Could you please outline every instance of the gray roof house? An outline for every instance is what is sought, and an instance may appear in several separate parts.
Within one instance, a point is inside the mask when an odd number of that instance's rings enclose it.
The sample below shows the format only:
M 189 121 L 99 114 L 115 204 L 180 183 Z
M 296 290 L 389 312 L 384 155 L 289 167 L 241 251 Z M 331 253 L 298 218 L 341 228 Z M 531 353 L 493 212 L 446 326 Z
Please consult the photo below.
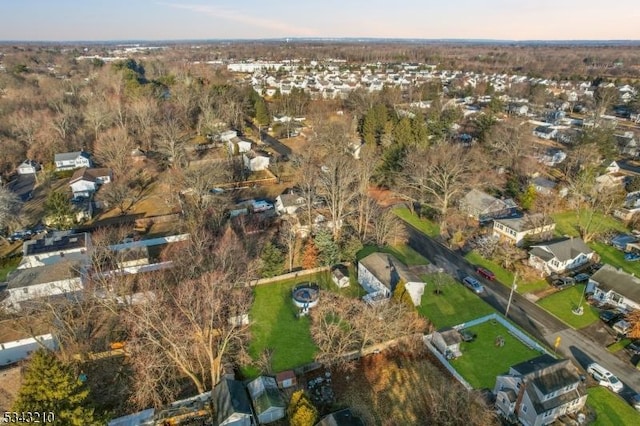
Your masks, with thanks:
M 465 212 L 482 223 L 501 217 L 508 217 L 517 211 L 517 206 L 512 199 L 501 200 L 477 189 L 472 189 L 462 198 L 459 205 L 461 211 Z
M 17 172 L 19 175 L 30 174 L 34 174 L 39 171 L 41 170 L 41 165 L 35 161 L 33 160 L 27 159 L 22 162 L 17 168 Z
M 640 279 L 621 270 L 619 270 L 610 265 L 606 264 L 590 277 L 586 292 L 593 292 L 593 298 L 599 302 L 615 306 L 620 309 L 627 311 L 636 310 L 640 309 Z
M 305 200 L 302 196 L 292 193 L 284 193 L 276 197 L 275 209 L 278 214 L 286 214 L 291 215 L 296 213 L 298 209 L 305 205 Z
M 519 246 L 524 242 L 526 237 L 541 236 L 547 234 L 551 234 L 555 228 L 555 224 L 551 219 L 540 214 L 534 214 L 532 215 L 526 215 L 522 217 L 516 218 L 495 219 L 493 225 L 493 235 Z
M 267 376 L 260 376 L 246 385 L 249 392 L 258 421 L 261 424 L 270 423 L 276 421 L 285 417 L 287 405 L 279 389 L 275 378 Z
M 449 359 L 458 357 L 462 355 L 460 348 L 460 343 L 462 342 L 462 338 L 458 330 L 451 329 L 440 332 L 434 332 L 432 338 L 432 342 L 439 352 Z
M 369 255 L 362 259 L 358 263 L 358 282 L 368 293 L 363 299 L 368 303 L 375 303 L 385 300 L 393 294 L 398 283 L 403 282 L 406 290 L 409 294 L 414 305 L 419 307 L 426 283 L 415 274 L 409 270 L 406 266 L 392 255 L 384 253 L 377 252 Z
M 350 408 L 346 408 L 341 410 L 327 415 L 320 420 L 315 426 L 364 426 L 365 424 L 359 417 L 354 414 Z
M 532 246 L 529 252 L 529 265 L 535 268 L 546 274 L 556 273 L 560 273 L 580 267 L 590 261 L 594 256 L 594 252 L 579 238 L 567 238 L 548 242 L 541 244 Z
M 214 408 L 214 425 L 219 426 L 252 426 L 255 424 L 251 407 L 251 403 L 245 388 L 242 382 L 230 379 L 224 379 L 214 387 L 212 394 L 212 400 Z
M 587 395 L 577 370 L 570 360 L 557 359 L 545 354 L 528 361 L 512 366 L 507 373 L 497 377 L 493 393 L 496 397 L 496 408 L 506 418 L 512 421 L 518 421 L 522 424 L 530 426 L 539 426 L 553 423 L 560 416 L 574 413 L 582 409 L 587 400 Z
M 83 151 L 76 151 L 78 152 L 61 153 L 55 154 L 54 159 L 55 164 L 58 171 L 65 170 L 69 170 L 84 167 L 92 168 L 92 163 L 89 154 Z

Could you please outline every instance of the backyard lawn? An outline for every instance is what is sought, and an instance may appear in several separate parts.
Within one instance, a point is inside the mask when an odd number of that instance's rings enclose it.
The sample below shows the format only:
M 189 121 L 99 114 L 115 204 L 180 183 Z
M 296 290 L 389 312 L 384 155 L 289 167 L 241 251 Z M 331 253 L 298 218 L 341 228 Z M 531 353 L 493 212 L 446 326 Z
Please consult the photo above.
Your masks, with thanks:
M 552 216 L 556 223 L 555 231 L 557 235 L 579 236 L 579 231 L 578 226 L 579 222 L 583 223 L 589 222 L 585 216 L 588 213 L 585 211 L 581 212 L 582 217 L 580 222 L 575 211 L 569 211 L 567 212 L 559 213 L 552 215 Z M 612 217 L 598 213 L 594 213 L 591 225 L 591 230 L 598 232 L 602 232 L 613 229 L 622 232 L 627 232 L 627 230 L 623 223 Z
M 420 218 L 412 213 L 407 207 L 399 207 L 394 209 L 394 213 L 400 218 L 406 222 L 407 222 L 425 234 L 432 237 L 436 237 L 440 235 L 440 230 L 439 226 L 435 223 L 425 218 Z
M 427 285 L 421 301 L 421 305 L 417 308 L 419 313 L 430 320 L 437 329 L 448 327 L 487 315 L 491 313 L 495 312 L 493 308 L 468 289 L 448 275 L 444 274 L 439 274 L 442 278 L 444 284 L 441 285 L 441 294 L 434 294 L 435 287 L 434 279 L 437 275 L 432 274 L 423 276 Z
M 391 254 L 406 265 L 410 266 L 421 265 L 425 265 L 429 264 L 429 261 L 417 252 L 407 245 L 390 246 L 380 247 L 373 245 L 367 245 L 357 253 L 356 258 L 359 260 L 375 252 L 381 252 Z
M 537 303 L 542 307 L 575 329 L 581 329 L 599 320 L 599 315 L 597 310 L 587 303 L 583 296 L 586 284 L 578 284 L 568 288 L 557 292 L 541 299 Z M 571 311 L 578 306 L 582 298 L 583 315 L 576 315 Z
M 633 409 L 623 398 L 603 387 L 593 387 L 588 390 L 587 404 L 596 411 L 597 417 L 591 425 L 601 426 L 610 425 L 627 425 L 640 424 L 640 414 Z
M 481 266 L 492 271 L 495 275 L 497 280 L 511 289 L 513 282 L 513 273 L 503 268 L 494 262 L 483 257 L 475 251 L 471 251 L 464 256 L 471 263 L 475 265 Z M 521 294 L 530 293 L 535 293 L 549 288 L 549 285 L 547 281 L 543 279 L 538 279 L 531 281 L 523 281 L 518 278 L 517 285 L 517 292 Z
M 612 246 L 598 242 L 594 242 L 590 244 L 591 248 L 599 254 L 602 263 L 609 264 L 616 268 L 620 268 L 624 271 L 630 274 L 635 274 L 635 276 L 640 276 L 640 262 L 629 262 L 624 259 L 624 252 L 621 251 Z
M 512 365 L 517 364 L 541 355 L 538 351 L 529 348 L 509 333 L 503 325 L 496 322 L 488 321 L 467 329 L 477 333 L 476 341 L 470 342 L 461 342 L 461 348 L 462 356 L 449 362 L 475 389 L 491 388 L 495 387 L 496 376 L 507 372 Z M 504 340 L 504 347 L 496 346 L 496 339 L 500 335 Z

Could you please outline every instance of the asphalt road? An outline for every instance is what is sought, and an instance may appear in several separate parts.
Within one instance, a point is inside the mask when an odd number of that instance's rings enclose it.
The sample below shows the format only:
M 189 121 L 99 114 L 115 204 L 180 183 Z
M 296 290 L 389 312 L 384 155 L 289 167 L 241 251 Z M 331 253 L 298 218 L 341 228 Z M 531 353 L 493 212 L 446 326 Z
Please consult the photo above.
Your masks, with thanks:
M 592 362 L 596 362 L 608 369 L 625 383 L 625 389 L 621 394 L 625 399 L 640 389 L 640 372 L 629 362 L 627 363 L 610 353 L 602 346 L 578 330 L 573 330 L 564 323 L 546 311 L 519 294 L 514 292 L 508 316 L 511 321 L 536 338 L 552 348 L 557 336 L 562 337 L 558 351 L 563 355 L 570 358 L 584 369 Z M 482 278 L 475 271 L 475 266 L 471 264 L 459 253 L 451 250 L 435 240 L 425 235 L 409 224 L 405 223 L 409 237 L 408 244 L 435 265 L 442 268 L 459 280 L 470 274 L 481 281 L 485 287 L 485 294 L 479 296 L 500 313 L 504 314 L 507 306 L 510 292 L 509 288 L 497 281 L 490 281 Z

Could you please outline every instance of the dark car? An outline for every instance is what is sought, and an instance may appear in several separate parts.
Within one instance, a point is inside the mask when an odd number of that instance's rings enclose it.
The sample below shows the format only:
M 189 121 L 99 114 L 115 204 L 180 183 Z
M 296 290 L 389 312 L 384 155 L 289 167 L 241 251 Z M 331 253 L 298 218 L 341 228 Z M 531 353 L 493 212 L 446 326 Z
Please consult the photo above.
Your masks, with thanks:
M 574 279 L 576 283 L 579 283 L 588 281 L 590 277 L 590 275 L 586 273 L 580 273 L 575 276 Z
M 627 261 L 639 261 L 640 259 L 640 253 L 634 252 L 629 252 L 624 255 L 624 259 Z
M 477 338 L 477 334 L 469 330 L 464 329 L 460 330 L 459 331 L 459 332 L 463 341 L 468 342 L 472 342 Z
M 632 355 L 640 355 L 640 340 L 636 340 L 627 345 L 626 348 Z
M 599 316 L 602 321 L 609 325 L 612 325 L 624 318 L 624 314 L 621 313 L 617 311 L 605 310 L 601 312 L 600 312 Z
M 552 280 L 551 284 L 556 287 L 561 289 L 575 284 L 575 280 L 573 278 L 569 277 L 557 277 Z
M 495 278 L 495 274 L 491 271 L 482 267 L 477 267 L 476 270 L 477 273 L 481 276 L 489 280 L 494 280 Z

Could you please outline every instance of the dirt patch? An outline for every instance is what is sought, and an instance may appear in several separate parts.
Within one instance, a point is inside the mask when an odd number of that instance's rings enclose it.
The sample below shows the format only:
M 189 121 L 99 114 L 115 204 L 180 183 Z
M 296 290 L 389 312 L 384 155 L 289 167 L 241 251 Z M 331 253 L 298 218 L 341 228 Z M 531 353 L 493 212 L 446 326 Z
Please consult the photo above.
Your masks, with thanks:
M 21 368 L 19 365 L 14 367 L 9 367 L 0 369 L 0 411 L 10 411 L 11 408 L 17 396 L 21 383 Z
M 377 201 L 378 204 L 384 207 L 386 207 L 405 202 L 400 196 L 392 191 L 387 189 L 373 187 L 369 189 L 368 193 L 370 197 Z

